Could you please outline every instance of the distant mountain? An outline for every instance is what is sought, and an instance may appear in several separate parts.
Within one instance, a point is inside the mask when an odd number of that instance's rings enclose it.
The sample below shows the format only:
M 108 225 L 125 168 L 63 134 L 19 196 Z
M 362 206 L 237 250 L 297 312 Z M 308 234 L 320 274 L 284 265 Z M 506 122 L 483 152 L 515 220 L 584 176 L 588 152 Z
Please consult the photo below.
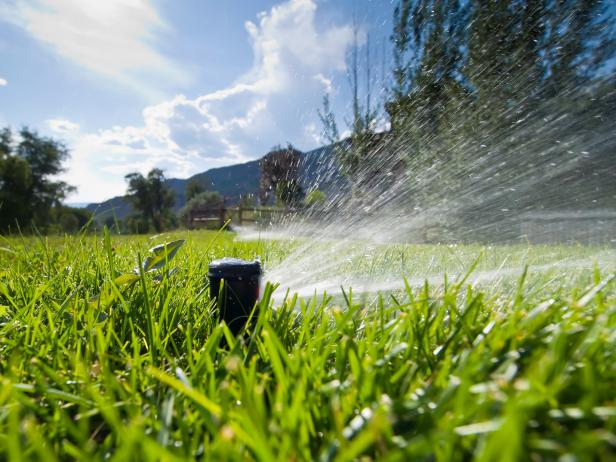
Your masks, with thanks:
M 175 192 L 175 203 L 173 208 L 176 212 L 184 206 L 186 201 L 185 196 L 187 183 L 197 180 L 209 190 L 215 191 L 224 196 L 226 204 L 231 205 L 239 204 L 240 196 L 251 194 L 258 195 L 260 174 L 259 159 L 245 163 L 210 169 L 186 179 L 171 178 L 166 181 L 167 186 Z M 329 196 L 349 189 L 346 181 L 341 175 L 334 158 L 332 145 L 318 148 L 302 154 L 303 158 L 300 165 L 300 181 L 305 191 L 317 188 Z M 97 221 L 104 222 L 114 216 L 121 221 L 134 213 L 132 206 L 126 196 L 117 196 L 103 202 L 90 204 L 86 208 L 95 214 Z

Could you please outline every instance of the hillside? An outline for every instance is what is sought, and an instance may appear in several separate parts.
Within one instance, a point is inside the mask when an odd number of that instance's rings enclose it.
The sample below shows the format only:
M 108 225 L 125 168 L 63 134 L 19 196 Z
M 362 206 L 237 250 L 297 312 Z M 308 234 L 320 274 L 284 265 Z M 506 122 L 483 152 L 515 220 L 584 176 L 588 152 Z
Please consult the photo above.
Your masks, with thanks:
M 224 197 L 227 205 L 237 204 L 241 196 L 251 194 L 258 195 L 260 173 L 259 168 L 260 159 L 238 164 L 211 169 L 184 179 L 170 178 L 165 182 L 174 192 L 175 196 L 174 211 L 181 209 L 185 204 L 185 193 L 187 184 L 195 179 L 211 190 L 218 192 Z M 341 176 L 334 159 L 331 146 L 326 146 L 304 153 L 300 168 L 300 181 L 305 191 L 315 188 L 320 189 L 329 195 L 345 190 L 346 180 Z M 133 209 L 126 196 L 117 196 L 103 202 L 90 204 L 85 208 L 96 214 L 97 221 L 103 222 L 114 216 L 121 220 L 133 214 Z

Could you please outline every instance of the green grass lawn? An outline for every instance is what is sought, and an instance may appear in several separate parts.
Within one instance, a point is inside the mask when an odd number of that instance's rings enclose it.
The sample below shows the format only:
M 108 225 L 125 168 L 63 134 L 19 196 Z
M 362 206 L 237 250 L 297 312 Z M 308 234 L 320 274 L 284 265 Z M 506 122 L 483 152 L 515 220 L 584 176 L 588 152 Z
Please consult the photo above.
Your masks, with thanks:
M 155 237 L 119 236 L 0 239 L 0 460 L 185 460 L 485 460 L 614 460 L 616 453 L 616 259 L 612 250 L 581 247 L 368 245 L 338 244 L 329 266 L 318 256 L 332 244 L 271 241 L 234 241 L 232 233 L 178 232 Z M 208 262 L 221 256 L 260 257 L 278 279 L 293 278 L 305 286 L 341 277 L 344 296 L 315 291 L 314 297 L 300 298 L 265 288 L 256 324 L 237 340 L 218 321 L 206 287 Z M 149 247 L 176 239 L 188 239 L 164 270 L 136 275 L 131 270 L 149 254 Z M 348 288 L 352 281 L 372 281 L 368 295 Z M 300 278 L 296 274 L 302 266 L 321 265 Z M 380 293 L 374 289 L 396 278 L 400 281 Z M 497 275 L 478 279 L 477 274 Z

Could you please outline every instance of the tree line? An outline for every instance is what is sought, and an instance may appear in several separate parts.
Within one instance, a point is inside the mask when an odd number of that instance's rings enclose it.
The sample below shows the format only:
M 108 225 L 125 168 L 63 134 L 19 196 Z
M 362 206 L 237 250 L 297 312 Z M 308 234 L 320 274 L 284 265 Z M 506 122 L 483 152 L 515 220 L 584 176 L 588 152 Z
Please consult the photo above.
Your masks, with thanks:
M 348 61 L 351 94 L 350 137 L 342 141 L 327 94 L 319 113 L 325 138 L 336 147 L 336 156 L 342 170 L 352 184 L 356 201 L 371 201 L 392 184 L 403 185 L 399 200 L 416 210 L 454 207 L 470 221 L 477 221 L 486 210 L 522 210 L 564 207 L 612 207 L 616 200 L 616 170 L 614 157 L 616 109 L 616 29 L 608 1 L 590 0 L 399 0 L 394 8 L 391 41 L 392 66 L 386 96 L 381 103 L 390 126 L 386 132 L 377 132 L 378 115 L 370 106 L 369 74 L 359 83 L 358 45 L 353 46 Z M 361 88 L 366 88 L 367 97 L 362 105 Z M 362 65 L 372 66 L 367 56 Z M 371 43 L 362 45 L 368 52 Z
M 56 176 L 64 171 L 62 164 L 70 155 L 66 146 L 58 140 L 38 135 L 40 134 L 24 126 L 17 134 L 7 127 L 0 130 L 0 232 L 21 232 L 30 233 L 33 228 L 43 233 L 57 231 L 73 232 L 78 230 L 90 220 L 89 214 L 84 210 L 64 206 L 62 202 L 74 188 L 63 181 L 57 180 Z
M 145 176 L 139 173 L 128 174 L 125 178 L 128 184 L 127 195 L 136 213 L 122 224 L 123 228 L 131 232 L 142 233 L 151 230 L 158 232 L 182 225 L 189 227 L 192 214 L 207 211 L 211 213 L 225 207 L 224 199 L 218 192 L 209 190 L 208 185 L 197 180 L 192 180 L 187 184 L 185 196 L 186 202 L 176 215 L 171 211 L 175 198 L 173 192 L 165 184 L 164 172 L 159 169 L 153 169 Z M 259 183 L 257 196 L 244 196 L 240 198 L 241 205 L 249 207 L 259 204 L 263 206 L 274 205 L 280 207 L 307 208 L 311 211 L 325 203 L 325 194 L 317 189 L 311 190 L 307 195 L 301 185 L 300 174 L 301 152 L 289 144 L 285 147 L 276 145 L 259 161 Z M 119 225 L 112 218 L 107 221 L 110 227 Z
M 41 135 L 25 126 L 15 135 L 9 127 L 0 130 L 0 233 L 73 233 L 90 226 L 94 228 L 99 225 L 88 210 L 69 207 L 63 204 L 68 195 L 76 189 L 72 186 L 57 179 L 58 174 L 64 172 L 63 163 L 69 156 L 69 149 L 60 141 Z M 196 180 L 187 183 L 185 195 L 186 204 L 174 214 L 175 194 L 168 186 L 163 170 L 155 168 L 145 175 L 134 171 L 125 176 L 127 187 L 125 199 L 131 204 L 133 213 L 123 220 L 117 219 L 113 214 L 105 219 L 103 224 L 119 231 L 136 233 L 159 232 L 182 225 L 190 226 L 191 211 L 220 208 L 225 203 L 220 194 L 209 189 L 205 182 Z M 324 194 L 319 191 L 311 191 L 306 198 L 300 183 L 299 174 L 300 152 L 290 145 L 286 149 L 276 145 L 260 162 L 260 181 L 258 198 L 262 205 L 272 204 L 297 207 L 305 205 L 312 207 L 325 201 Z M 256 198 L 242 197 L 243 205 L 256 205 Z

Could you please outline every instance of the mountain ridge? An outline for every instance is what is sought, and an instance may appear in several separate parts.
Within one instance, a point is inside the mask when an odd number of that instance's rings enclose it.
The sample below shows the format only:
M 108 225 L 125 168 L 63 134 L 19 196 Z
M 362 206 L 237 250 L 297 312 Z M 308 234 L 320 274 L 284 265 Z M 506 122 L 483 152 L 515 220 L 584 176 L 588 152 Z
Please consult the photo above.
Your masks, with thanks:
M 192 181 L 198 181 L 209 190 L 217 192 L 225 198 L 225 203 L 230 205 L 239 203 L 240 196 L 252 194 L 257 196 L 259 189 L 260 170 L 258 165 L 263 157 L 244 163 L 212 168 L 185 179 L 175 178 L 166 179 L 165 183 L 174 193 L 175 200 L 172 210 L 177 213 L 186 203 L 185 194 L 187 184 Z M 327 145 L 302 153 L 299 172 L 300 182 L 305 192 L 314 189 L 320 189 L 327 195 L 338 193 L 347 187 L 347 182 L 340 173 L 334 158 L 332 145 Z M 85 208 L 93 213 L 97 221 L 104 221 L 116 218 L 122 220 L 135 213 L 127 195 L 113 197 L 99 203 L 90 203 Z

